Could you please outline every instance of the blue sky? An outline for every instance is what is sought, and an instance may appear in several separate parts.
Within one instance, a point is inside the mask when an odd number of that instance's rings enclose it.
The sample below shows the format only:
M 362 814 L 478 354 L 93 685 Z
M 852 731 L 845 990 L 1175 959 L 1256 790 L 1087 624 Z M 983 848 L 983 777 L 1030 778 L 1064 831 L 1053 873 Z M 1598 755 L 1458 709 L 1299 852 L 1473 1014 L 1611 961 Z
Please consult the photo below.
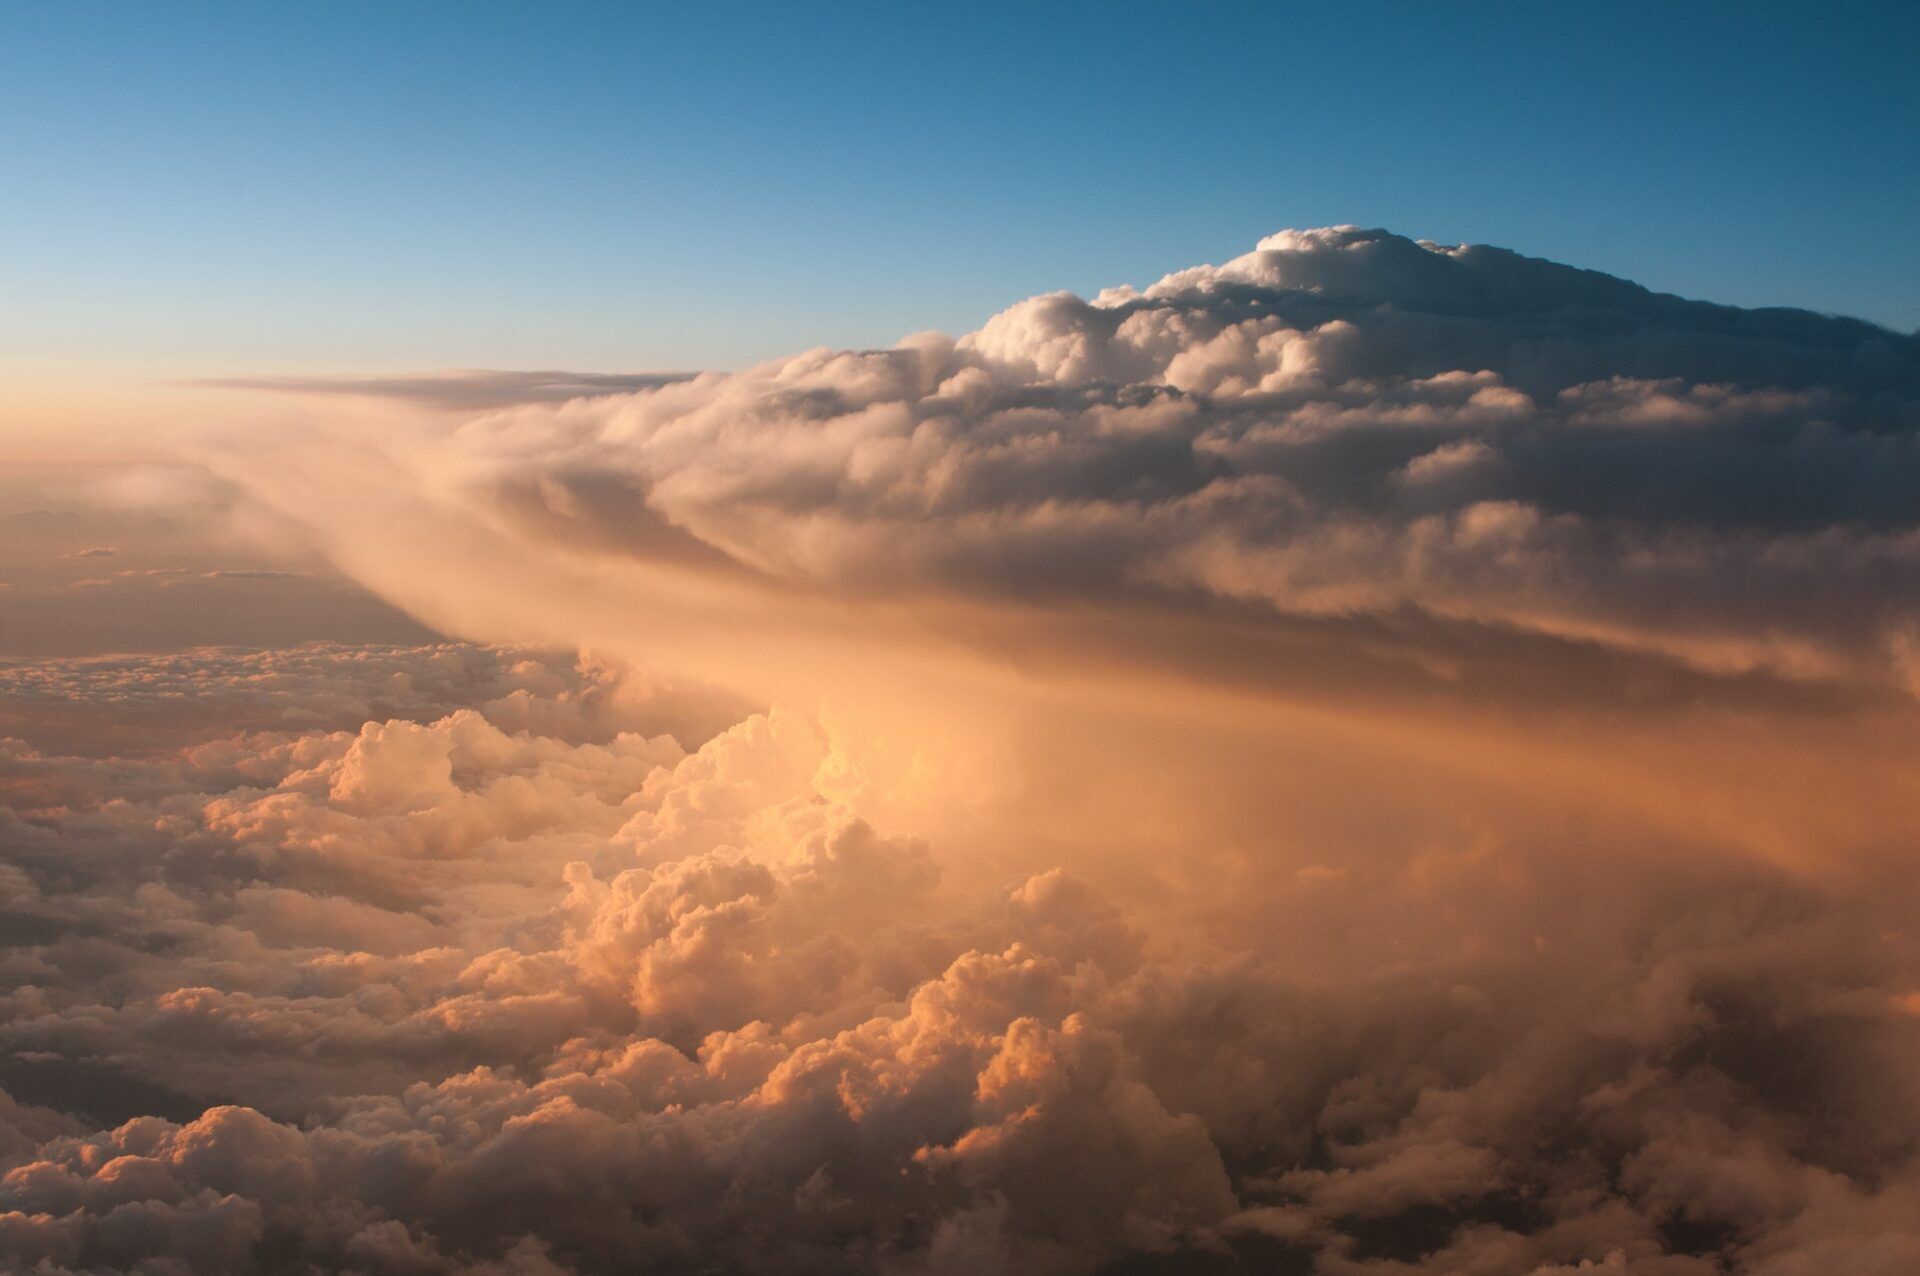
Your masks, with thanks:
M 1353 222 L 1446 241 L 1486 241 L 1628 276 L 1658 288 L 1744 304 L 1792 304 L 1920 327 L 1920 4 L 1257 5 L 1164 3 L 1080 5 L 92 4 L 0 3 L 0 367 L 22 372 L 182 375 L 491 366 L 626 369 L 733 365 L 812 344 L 883 344 L 917 328 L 967 329 L 1017 297 L 1061 287 L 1086 291 L 1236 254 L 1277 227 Z

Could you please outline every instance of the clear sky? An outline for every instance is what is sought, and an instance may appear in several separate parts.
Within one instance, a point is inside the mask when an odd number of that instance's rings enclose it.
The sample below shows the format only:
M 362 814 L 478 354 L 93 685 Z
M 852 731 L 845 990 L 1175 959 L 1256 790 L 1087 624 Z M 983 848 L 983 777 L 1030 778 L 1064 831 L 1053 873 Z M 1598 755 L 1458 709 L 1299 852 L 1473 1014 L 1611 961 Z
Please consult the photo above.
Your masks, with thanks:
M 1609 271 L 1690 296 L 1852 313 L 1907 330 L 1920 325 L 1920 4 L 1487 4 L 689 5 L 489 4 L 3 4 L 0 16 L 0 370 L 19 376 L 176 376 L 462 367 L 670 368 L 731 365 L 813 344 L 882 344 L 923 327 L 965 330 L 1013 299 L 1052 288 L 1090 290 L 1241 252 L 1274 228 L 1352 222 L 1445 241 L 1482 241 Z

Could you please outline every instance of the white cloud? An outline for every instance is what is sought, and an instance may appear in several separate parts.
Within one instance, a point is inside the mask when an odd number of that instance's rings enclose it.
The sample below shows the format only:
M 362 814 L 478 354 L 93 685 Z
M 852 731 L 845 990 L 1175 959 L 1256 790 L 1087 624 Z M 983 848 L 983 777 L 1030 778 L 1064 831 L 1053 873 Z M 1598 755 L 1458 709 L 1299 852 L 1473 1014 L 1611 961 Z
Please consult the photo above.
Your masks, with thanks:
M 431 615 L 502 638 L 528 635 L 475 600 L 478 583 L 452 559 L 431 572 L 394 551 L 394 536 L 501 536 L 548 572 L 587 572 L 669 630 L 697 621 L 698 608 L 620 574 L 646 565 L 728 588 L 859 599 L 940 593 L 983 605 L 1095 599 L 1154 608 L 1196 591 L 1259 603 L 1276 619 L 1417 611 L 1551 641 L 1573 636 L 1722 669 L 1738 667 L 1881 681 L 1896 677 L 1889 646 L 1920 600 L 1913 492 L 1920 489 L 1920 349 L 1914 339 L 1849 320 L 1788 311 L 1749 312 L 1650 293 L 1624 281 L 1482 247 L 1448 248 L 1340 227 L 1273 236 L 1245 257 L 1085 300 L 1063 292 L 1022 301 L 959 340 L 924 333 L 886 351 L 810 351 L 730 375 L 709 374 L 566 404 L 508 407 L 385 443 L 366 480 L 410 514 L 345 503 L 318 467 L 249 444 L 209 462 L 318 533 L 350 569 Z M 1499 557 L 1475 531 L 1491 507 L 1512 510 Z M 323 446 L 358 455 L 369 439 L 331 432 Z

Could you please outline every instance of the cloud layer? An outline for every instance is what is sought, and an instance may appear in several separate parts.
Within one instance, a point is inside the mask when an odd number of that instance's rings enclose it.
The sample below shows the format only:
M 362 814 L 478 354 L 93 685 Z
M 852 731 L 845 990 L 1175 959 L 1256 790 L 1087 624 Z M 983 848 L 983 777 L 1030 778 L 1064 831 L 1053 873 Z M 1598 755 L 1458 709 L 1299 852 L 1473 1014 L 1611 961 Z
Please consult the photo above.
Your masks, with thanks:
M 389 451 L 400 471 L 442 496 L 439 509 L 558 555 L 615 557 L 814 595 L 1190 607 L 1195 598 L 1251 603 L 1281 618 L 1403 614 L 1672 655 L 1712 671 L 1764 668 L 1795 676 L 1911 680 L 1920 480 L 1920 341 L 1854 321 L 1791 311 L 1747 311 L 1661 296 L 1616 279 L 1477 246 L 1454 249 L 1344 228 L 1275 235 L 1245 257 L 1085 300 L 1064 292 L 1023 301 L 958 341 L 928 333 L 885 351 L 813 351 L 735 374 L 697 376 L 636 393 L 501 410 Z M 350 541 L 327 508 L 337 496 L 284 489 L 284 508 Z
M 1279 234 L 1242 259 L 1095 297 L 1035 297 L 958 340 L 935 336 L 474 414 L 320 403 L 304 430 L 225 443 L 202 458 L 251 505 L 417 618 L 490 646 L 324 646 L 18 661 L 1 666 L 0 829 L 0 1257 L 17 1269 L 62 1273 L 1225 1272 L 1894 1276 L 1920 1265 L 1920 949 L 1913 879 L 1920 356 L 1915 339 L 1839 318 L 1712 307 L 1482 246 L 1452 249 L 1349 228 Z M 504 379 L 482 396 L 545 398 L 551 379 Z
M 573 671 L 518 659 L 508 695 L 428 721 L 370 721 L 354 730 L 250 733 L 143 762 L 8 752 L 6 1085 L 14 1096 L 73 1110 L 9 1109 L 0 1244 L 14 1264 L 49 1271 L 613 1271 L 644 1263 L 664 1270 L 1091 1271 L 1135 1254 L 1190 1268 L 1293 1262 L 1328 1271 L 1558 1271 L 1583 1261 L 1643 1272 L 1897 1272 L 1914 1261 L 1920 973 L 1905 879 L 1822 884 L 1734 857 L 1501 841 L 1439 842 L 1395 862 L 1308 866 L 1269 886 L 1259 925 L 1208 942 L 1058 869 L 955 893 L 927 842 L 870 827 L 846 799 L 845 759 L 832 735 L 788 710 L 750 716 L 690 753 L 649 729 L 645 695 L 592 722 Z M 1317 940 L 1331 916 L 1371 955 L 1331 979 L 1291 959 L 1288 936 Z M 318 684 L 366 657 L 306 652 L 297 661 Z M 480 652 L 409 652 L 421 679 Z

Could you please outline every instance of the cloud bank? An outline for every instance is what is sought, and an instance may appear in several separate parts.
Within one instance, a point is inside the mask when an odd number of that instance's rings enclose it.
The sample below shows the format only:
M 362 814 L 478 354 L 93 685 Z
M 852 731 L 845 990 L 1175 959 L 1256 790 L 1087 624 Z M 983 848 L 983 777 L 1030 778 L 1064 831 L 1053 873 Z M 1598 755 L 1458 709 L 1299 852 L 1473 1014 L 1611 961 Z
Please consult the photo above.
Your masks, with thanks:
M 1246 604 L 1291 619 L 1415 614 L 1454 624 L 1659 653 L 1714 671 L 1765 669 L 1792 676 L 1911 680 L 1920 474 L 1920 340 L 1847 319 L 1680 301 L 1615 279 L 1483 247 L 1447 248 L 1349 228 L 1278 234 L 1244 257 L 1086 299 L 1063 293 L 1031 298 L 956 341 L 931 333 L 882 351 L 813 351 L 731 375 L 707 374 L 636 393 L 501 410 L 384 449 L 388 464 L 437 495 L 436 515 L 478 524 L 540 553 L 617 559 L 815 597 L 1193 608 L 1195 600 Z M 254 471 L 253 484 L 350 543 L 357 518 L 329 507 L 340 498 Z
M 1892 1276 L 1920 1265 L 1920 949 L 1908 855 L 1917 829 L 1920 342 L 1847 319 L 1691 303 L 1548 262 L 1346 228 L 1275 235 L 1250 255 L 1134 289 L 1032 298 L 975 331 L 480 413 L 317 406 L 301 430 L 208 446 L 203 463 L 393 603 L 481 645 L 325 647 L 12 662 L 0 764 L 0 986 L 0 1256 L 37 1272 L 1229 1272 Z
M 1642 1272 L 1900 1271 L 1914 1260 L 1919 1116 L 1910 1065 L 1920 1034 L 1910 883 L 1824 884 L 1732 857 L 1622 847 L 1438 842 L 1398 862 L 1308 866 L 1267 887 L 1259 924 L 1207 943 L 1061 869 L 953 893 L 928 842 L 874 829 L 855 810 L 837 740 L 788 710 L 749 716 L 691 753 L 650 728 L 645 694 L 600 718 L 578 707 L 602 674 L 515 659 L 507 695 L 433 719 L 223 738 L 144 761 L 7 752 L 6 1042 L 7 1114 L 0 1245 L 30 1271 L 692 1271 L 1089 1271 L 1142 1255 L 1187 1269 L 1558 1272 L 1582 1261 Z M 1372 960 L 1333 978 L 1292 957 L 1287 936 L 1322 944 L 1331 917 Z M 485 654 L 437 648 L 385 659 L 420 672 Z M 314 652 L 301 658 L 317 686 L 365 657 Z

